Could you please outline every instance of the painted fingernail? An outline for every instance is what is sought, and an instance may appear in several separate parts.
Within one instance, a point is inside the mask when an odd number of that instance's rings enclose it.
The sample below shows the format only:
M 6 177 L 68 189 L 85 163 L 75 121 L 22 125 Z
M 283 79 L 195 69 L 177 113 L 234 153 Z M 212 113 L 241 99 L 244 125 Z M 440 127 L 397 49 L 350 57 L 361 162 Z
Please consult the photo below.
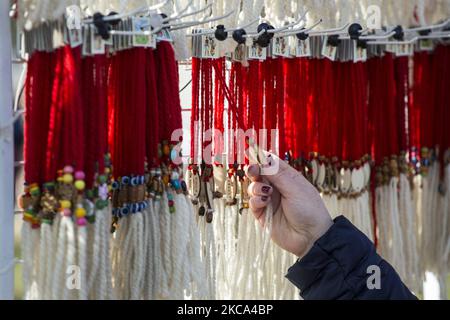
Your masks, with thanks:
M 268 200 L 268 197 L 266 196 L 262 196 L 261 199 L 264 203 L 265 202 Z
M 263 186 L 262 188 L 262 192 L 266 194 L 269 194 L 271 190 L 271 187 L 267 186 Z

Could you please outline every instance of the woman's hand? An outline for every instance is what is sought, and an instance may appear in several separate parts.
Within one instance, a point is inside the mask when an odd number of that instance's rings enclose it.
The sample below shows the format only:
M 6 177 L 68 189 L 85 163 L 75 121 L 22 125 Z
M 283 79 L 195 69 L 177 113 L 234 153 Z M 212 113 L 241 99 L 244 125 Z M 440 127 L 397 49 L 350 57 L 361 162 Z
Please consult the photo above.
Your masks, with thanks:
M 248 189 L 250 197 L 250 209 L 261 224 L 264 226 L 266 207 L 271 202 L 273 206 L 273 213 L 272 240 L 282 248 L 296 255 L 301 258 L 310 250 L 315 242 L 332 226 L 333 222 L 317 190 L 297 171 L 279 158 L 272 154 L 268 154 L 267 162 L 270 167 L 278 168 L 277 173 L 270 175 L 261 175 L 261 168 L 257 165 L 250 165 L 246 173 L 252 181 Z

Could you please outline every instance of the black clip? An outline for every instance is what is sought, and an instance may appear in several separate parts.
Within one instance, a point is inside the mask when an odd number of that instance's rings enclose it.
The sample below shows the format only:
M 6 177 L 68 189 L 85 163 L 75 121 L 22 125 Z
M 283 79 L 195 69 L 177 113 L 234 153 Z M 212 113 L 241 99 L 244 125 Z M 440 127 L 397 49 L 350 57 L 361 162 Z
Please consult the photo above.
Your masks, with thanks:
M 93 23 L 95 26 L 99 35 L 105 40 L 109 40 L 110 38 L 110 31 L 112 30 L 112 26 L 116 26 L 120 21 L 120 19 L 116 19 L 109 21 L 104 21 L 104 15 L 98 12 L 93 15 Z M 116 12 L 112 12 L 107 16 L 114 16 L 118 14 Z
M 269 46 L 270 42 L 274 35 L 273 33 L 269 33 L 266 31 L 271 30 L 275 29 L 274 28 L 273 26 L 267 23 L 260 23 L 262 24 L 258 25 L 257 32 L 259 33 L 262 31 L 264 31 L 255 41 L 260 47 L 265 48 Z
M 348 29 L 348 33 L 351 39 L 354 40 L 358 40 L 361 34 L 361 30 L 363 29 L 361 25 L 357 23 L 354 23 L 350 25 Z
M 392 30 L 396 33 L 393 36 L 394 39 L 398 41 L 403 41 L 404 39 L 404 34 L 402 26 L 398 25 Z
M 228 37 L 228 33 L 225 29 L 224 25 L 218 25 L 216 28 L 215 34 L 215 38 L 219 41 L 225 41 Z
M 235 41 L 239 44 L 244 44 L 246 43 L 246 39 L 245 34 L 246 36 L 246 31 L 243 29 L 238 29 L 234 31 L 232 36 Z
M 327 40 L 327 44 L 334 47 L 338 47 L 341 42 L 340 38 L 339 40 L 339 35 L 330 35 Z
M 303 31 L 300 32 L 296 34 L 297 39 L 304 41 L 308 39 L 309 38 L 309 34 L 308 34 Z M 305 28 L 300 29 L 303 30 L 305 30 Z

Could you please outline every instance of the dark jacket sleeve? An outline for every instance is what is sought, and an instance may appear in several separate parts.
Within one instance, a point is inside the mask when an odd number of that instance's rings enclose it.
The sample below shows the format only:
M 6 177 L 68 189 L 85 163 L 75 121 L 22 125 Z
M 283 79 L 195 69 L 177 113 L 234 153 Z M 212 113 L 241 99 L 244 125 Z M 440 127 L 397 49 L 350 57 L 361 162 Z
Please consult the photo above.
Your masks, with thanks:
M 305 256 L 290 268 L 286 277 L 300 289 L 300 294 L 305 300 L 312 299 L 399 299 L 417 299 L 403 283 L 393 267 L 378 255 L 372 242 L 344 217 L 336 218 L 333 225 L 324 236 L 319 239 Z

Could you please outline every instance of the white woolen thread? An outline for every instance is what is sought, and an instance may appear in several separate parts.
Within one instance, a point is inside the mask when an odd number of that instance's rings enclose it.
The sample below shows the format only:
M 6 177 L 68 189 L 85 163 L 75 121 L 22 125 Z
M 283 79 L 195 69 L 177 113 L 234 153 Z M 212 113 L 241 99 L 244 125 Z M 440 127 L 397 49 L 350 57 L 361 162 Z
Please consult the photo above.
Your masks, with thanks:
M 87 245 L 87 227 L 85 226 L 83 227 L 78 227 L 77 231 L 78 231 L 78 259 L 78 265 L 80 268 L 80 285 L 79 296 L 79 300 L 88 300 L 88 289 L 86 277 L 87 273 L 87 259 L 86 255 Z
M 133 277 L 134 277 L 133 266 L 133 256 L 134 252 L 133 252 L 135 237 L 136 230 L 135 229 L 135 221 L 131 215 L 126 218 L 128 220 L 129 226 L 126 237 L 128 241 L 126 239 L 126 245 L 122 249 L 123 264 L 124 268 L 121 271 L 123 278 L 123 296 L 125 300 L 131 300 Z
M 212 221 L 214 231 L 215 239 L 216 247 L 215 245 L 216 265 L 216 276 L 217 282 L 216 287 L 217 293 L 216 291 L 216 296 L 220 301 L 224 292 L 223 284 L 224 267 L 223 254 L 220 254 L 221 250 L 223 252 L 225 251 L 224 244 L 224 239 L 223 234 L 224 236 L 223 227 L 224 229 L 223 217 L 220 213 L 220 199 L 213 199 L 215 211 L 213 222 Z
M 206 298 L 207 294 L 207 288 L 206 281 L 204 281 L 205 267 L 201 256 L 202 248 L 201 238 L 199 225 L 197 224 L 196 217 L 196 212 L 192 203 L 189 198 L 185 198 L 188 209 L 190 235 L 189 233 L 190 240 L 189 238 L 190 245 L 189 248 L 189 263 L 191 266 L 191 271 L 190 275 L 191 279 L 197 289 L 197 295 L 202 298 Z
M 214 236 L 212 230 L 212 226 L 204 221 L 205 243 L 205 261 L 207 269 L 206 275 L 208 282 L 208 299 L 214 299 L 215 295 L 215 273 L 214 271 L 215 267 L 214 250 L 213 252 L 214 240 Z
M 100 214 L 100 211 L 96 211 L 95 214 L 96 218 L 95 222 L 92 227 L 91 230 L 93 229 L 92 239 L 90 242 L 91 247 L 90 254 L 90 268 L 88 277 L 87 282 L 87 291 L 90 293 L 94 285 L 94 282 L 98 275 L 98 271 L 100 266 L 100 261 L 101 259 L 100 252 L 102 244 L 101 235 L 101 223 L 103 218 Z
M 407 279 L 405 279 L 410 287 L 412 286 L 416 287 L 414 280 L 417 276 L 417 271 L 418 257 L 416 249 L 417 245 L 415 229 L 415 219 L 412 204 L 412 199 L 411 195 L 410 184 L 406 175 L 402 173 L 399 179 L 399 210 L 402 234 L 404 241 L 405 262 L 407 270 Z
M 161 228 L 161 201 L 154 201 L 154 207 L 153 224 L 154 242 L 155 256 L 154 254 L 155 262 L 155 297 L 160 299 L 167 294 L 167 276 L 164 268 L 163 257 L 162 241 Z
M 437 274 L 439 274 L 439 265 L 440 257 L 439 246 L 437 245 L 440 241 L 441 233 L 442 213 L 438 207 L 440 194 L 438 193 L 440 177 L 439 179 L 440 165 L 436 160 L 432 166 L 432 182 L 431 197 L 432 208 L 431 213 L 432 225 L 431 223 L 432 231 L 432 243 L 431 241 L 433 267 Z
M 136 234 L 135 219 L 133 219 L 133 216 L 129 216 L 125 219 L 127 219 L 129 224 L 129 228 L 127 234 L 128 241 L 126 243 L 128 245 L 123 247 L 123 263 L 124 267 L 121 271 L 123 275 L 124 283 L 123 295 L 125 300 L 131 300 L 133 280 L 135 275 L 134 271 L 134 267 L 135 267 L 133 262 L 134 250 Z
M 48 256 L 48 250 L 47 246 L 48 240 L 48 236 L 46 235 L 51 234 L 50 225 L 43 223 L 40 228 L 41 237 L 40 237 L 38 267 L 38 271 L 37 275 L 38 275 L 37 281 L 38 287 L 39 297 L 41 300 L 45 299 L 45 288 L 47 269 L 48 260 L 47 262 Z
M 61 215 L 57 214 L 54 219 L 51 229 L 49 251 L 50 253 L 48 263 L 46 267 L 50 269 L 47 271 L 46 284 L 45 283 L 46 288 L 45 290 L 47 298 L 45 298 L 50 300 L 53 299 L 53 284 L 55 280 L 54 273 L 55 266 L 57 262 L 57 251 L 59 232 L 61 221 Z
M 160 289 L 162 286 L 162 282 L 166 282 L 166 279 L 164 278 L 165 274 L 163 271 L 163 267 L 161 253 L 161 245 L 160 224 L 159 219 L 160 201 L 153 201 L 152 205 L 151 216 L 151 229 L 153 248 L 153 252 L 154 272 L 152 289 L 153 293 L 152 294 L 155 300 L 160 293 Z
M 58 239 L 56 244 L 55 261 L 53 274 L 52 297 L 53 300 L 57 300 L 61 298 L 60 293 L 61 295 L 61 290 L 64 286 L 63 282 L 63 278 L 65 273 L 64 266 L 65 268 L 65 259 L 64 259 L 66 251 L 66 244 L 67 240 L 66 227 L 67 219 L 71 219 L 66 217 L 61 217 L 58 233 Z
M 150 201 L 148 201 L 149 206 L 143 212 L 143 233 L 144 231 L 143 239 L 144 251 L 143 249 L 144 259 L 145 263 L 144 264 L 145 271 L 142 280 L 143 293 L 142 295 L 144 300 L 152 300 L 152 293 L 153 271 L 153 242 L 151 236 L 151 226 L 150 219 L 151 221 L 150 212 Z
M 143 245 L 144 241 L 143 236 L 143 217 L 141 212 L 131 215 L 132 225 L 132 249 L 131 247 L 133 253 L 132 257 L 133 261 L 132 270 L 133 270 L 131 280 L 131 300 L 137 300 L 141 297 L 142 289 L 142 278 L 144 274 L 144 264 Z
M 39 229 L 35 230 L 34 228 L 31 233 L 32 255 L 32 264 L 33 266 L 31 272 L 31 282 L 30 295 L 30 299 L 35 300 L 36 300 L 40 299 L 38 289 L 38 282 L 39 260 L 39 255 L 40 233 Z
M 240 271 L 239 278 L 243 279 L 237 283 L 239 292 L 237 292 L 239 299 L 245 299 L 249 290 L 251 286 L 251 280 L 253 273 L 249 271 L 254 268 L 254 262 L 257 258 L 257 252 L 260 252 L 259 247 L 261 246 L 261 242 L 255 239 L 256 235 L 255 230 L 253 222 L 247 213 L 247 218 L 246 223 L 248 232 L 246 232 L 245 239 L 238 239 L 243 242 L 244 247 L 242 249 L 240 257 L 243 255 L 243 265 Z M 258 263 L 255 266 L 254 272 L 260 272 Z M 242 283 L 244 285 L 239 285 L 238 283 Z
M 171 260 L 171 239 L 170 230 L 171 216 L 168 205 L 168 200 L 166 191 L 165 191 L 161 200 L 161 205 L 159 214 L 160 220 L 161 238 L 161 242 L 163 265 L 163 271 L 166 275 L 166 283 L 162 283 L 161 294 L 163 299 L 169 298 L 170 293 L 169 288 L 171 280 L 172 271 Z
M 22 222 L 21 237 L 21 244 L 22 258 L 24 261 L 22 269 L 22 275 L 24 291 L 24 297 L 27 301 L 29 298 L 29 294 L 31 286 L 31 275 L 33 266 L 31 235 L 32 229 L 30 223 L 24 221 Z
M 67 251 L 65 255 L 66 257 L 66 268 L 75 265 L 77 249 L 76 248 L 76 241 L 74 224 L 71 218 L 67 218 L 66 223 L 66 227 Z M 66 285 L 64 285 L 63 296 L 63 300 L 73 299 L 74 296 L 72 290 L 69 290 Z M 66 278 L 67 274 L 64 274 L 64 281 Z
M 183 259 L 187 248 L 186 246 L 188 238 L 187 230 L 188 226 L 186 222 L 186 207 L 181 198 L 181 195 L 173 195 L 175 203 L 176 212 L 172 216 L 172 231 L 171 233 L 173 237 L 172 241 L 172 260 L 173 276 L 171 286 L 171 293 L 178 299 L 182 299 L 184 289 L 182 280 L 183 274 Z
M 146 249 L 147 241 L 145 232 L 144 227 L 144 215 L 145 211 L 143 211 L 139 213 L 140 219 L 139 217 L 139 221 L 140 221 L 138 230 L 140 232 L 138 240 L 138 247 L 140 251 L 140 259 L 139 272 L 140 270 L 139 279 L 139 298 L 143 297 L 144 286 L 146 270 Z
M 107 288 L 106 287 L 106 267 L 104 261 L 104 250 L 105 242 L 103 235 L 104 221 L 106 218 L 104 215 L 104 209 L 94 211 L 95 217 L 95 223 L 88 228 L 89 236 L 89 244 L 90 264 L 89 275 L 87 281 L 88 290 L 90 299 L 101 300 L 105 300 Z
M 177 231 L 178 227 L 177 225 L 180 221 L 180 220 L 176 212 L 178 208 L 176 200 L 173 196 L 173 192 L 167 191 L 172 195 L 176 211 L 174 213 L 170 213 L 170 230 L 169 234 L 171 238 L 170 262 L 171 264 L 171 277 L 169 285 L 169 291 L 171 295 L 174 299 L 179 299 L 178 295 L 180 276 L 181 266 L 180 257 L 178 257 L 179 253 L 181 250 L 180 244 L 181 236 Z
M 186 197 L 183 195 L 179 195 L 178 197 L 180 204 L 181 211 L 179 211 L 179 215 L 182 217 L 183 223 L 181 224 L 182 228 L 180 231 L 182 234 L 182 239 L 184 239 L 182 255 L 181 262 L 182 260 L 181 266 L 182 264 L 181 276 L 183 279 L 183 274 L 188 275 L 190 271 L 191 266 L 189 262 L 189 257 L 190 235 L 190 219 L 189 215 L 191 213 L 188 205 Z M 187 291 L 190 287 L 188 282 L 184 282 L 188 280 L 187 278 L 183 283 L 183 289 L 184 287 Z M 185 274 L 184 270 L 188 271 Z
M 129 223 L 129 219 L 124 218 L 119 221 L 119 225 L 114 239 L 113 246 L 113 265 L 114 287 L 114 292 L 118 299 L 124 299 L 125 283 L 124 274 L 124 270 L 127 270 L 125 251 L 129 246 L 130 238 L 130 234 L 128 231 Z
M 242 272 L 245 267 L 245 261 L 241 253 L 242 253 L 243 249 L 242 248 L 246 243 L 245 235 L 248 234 L 246 221 L 248 215 L 247 210 L 244 210 L 241 217 L 239 221 L 239 227 L 237 237 L 235 259 L 231 261 L 233 262 L 230 274 L 226 274 L 228 278 L 232 274 L 234 274 L 233 280 L 230 283 L 229 295 L 236 294 L 237 299 L 237 289 L 239 288 L 238 283 L 243 283 L 243 276 Z M 226 221 L 232 221 L 231 210 L 233 208 L 227 207 L 226 216 Z M 226 230 L 227 234 L 231 231 Z
M 397 261 L 398 267 L 397 272 L 404 278 L 406 274 L 405 265 L 404 250 L 402 234 L 400 225 L 398 207 L 398 177 L 393 177 L 390 182 L 391 212 L 392 223 L 393 233 L 393 242 L 395 250 L 394 253 Z
M 101 229 L 102 231 L 102 258 L 101 260 L 102 262 L 100 270 L 101 270 L 101 283 L 106 283 L 106 292 L 101 291 L 105 299 L 114 299 L 113 289 L 112 284 L 112 275 L 111 252 L 111 234 L 110 229 L 112 221 L 112 211 L 111 206 L 107 206 L 109 207 L 102 210 L 101 215 L 103 216 Z
M 382 205 L 384 200 L 383 197 L 383 190 L 384 186 L 377 186 L 375 190 L 376 204 L 377 223 L 379 232 L 379 251 L 384 258 L 388 260 L 386 249 L 387 249 L 386 245 L 387 237 L 384 220 L 386 214 L 383 210 Z
M 51 287 L 50 283 L 51 279 L 53 257 L 52 242 L 53 236 L 52 229 L 53 225 L 46 225 L 48 226 L 44 229 L 48 229 L 44 232 L 46 251 L 45 274 L 45 279 L 43 284 L 42 282 L 42 298 L 43 300 L 47 300 L 51 299 Z

